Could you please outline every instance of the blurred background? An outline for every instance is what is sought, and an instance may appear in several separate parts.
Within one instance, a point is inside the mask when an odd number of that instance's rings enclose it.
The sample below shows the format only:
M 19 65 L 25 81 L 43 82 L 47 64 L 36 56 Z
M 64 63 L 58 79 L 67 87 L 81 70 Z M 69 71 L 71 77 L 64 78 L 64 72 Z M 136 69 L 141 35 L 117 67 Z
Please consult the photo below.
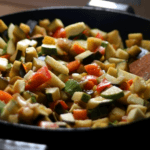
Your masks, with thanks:
M 32 0 L 34 1 L 28 0 L 0 0 L 0 16 L 3 15 L 16 12 L 32 9 L 34 8 L 56 6 L 84 6 L 90 1 L 88 0 Z M 150 10 L 149 8 L 150 4 L 150 0 L 94 0 L 98 3 L 103 1 L 107 1 L 114 2 L 122 4 L 127 4 L 133 7 L 134 10 L 136 15 L 137 15 L 150 19 Z

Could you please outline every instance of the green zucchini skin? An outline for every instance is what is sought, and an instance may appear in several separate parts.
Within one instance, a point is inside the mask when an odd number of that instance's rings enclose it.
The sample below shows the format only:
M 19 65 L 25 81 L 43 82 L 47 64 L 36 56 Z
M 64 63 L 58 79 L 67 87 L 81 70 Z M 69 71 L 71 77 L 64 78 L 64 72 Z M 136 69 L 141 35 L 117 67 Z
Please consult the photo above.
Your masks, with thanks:
M 106 101 L 105 101 L 101 103 L 96 107 L 92 109 L 88 109 L 88 117 L 93 120 L 94 120 L 105 117 L 108 115 L 111 109 L 111 107 L 114 101 L 112 100 L 108 100 Z
M 124 96 L 124 94 L 123 90 L 122 90 L 119 88 L 115 86 L 114 86 L 110 88 L 105 90 L 105 91 L 101 93 L 101 95 L 103 98 L 110 99 L 118 99 Z

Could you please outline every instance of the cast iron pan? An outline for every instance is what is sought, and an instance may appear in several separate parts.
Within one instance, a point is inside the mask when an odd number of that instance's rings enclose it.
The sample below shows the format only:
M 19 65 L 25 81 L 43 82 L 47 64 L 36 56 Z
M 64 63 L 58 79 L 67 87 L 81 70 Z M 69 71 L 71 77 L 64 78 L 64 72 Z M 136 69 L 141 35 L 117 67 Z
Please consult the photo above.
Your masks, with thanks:
M 150 20 L 143 18 L 127 12 L 123 12 L 112 10 L 104 9 L 93 7 L 75 7 L 49 7 L 31 10 L 12 14 L 3 16 L 0 17 L 8 25 L 12 22 L 15 24 L 22 22 L 26 23 L 29 19 L 36 20 L 47 18 L 51 20 L 55 18 L 59 18 L 63 21 L 64 25 L 67 25 L 81 21 L 85 22 L 87 24 L 92 28 L 98 28 L 107 32 L 112 31 L 110 30 L 118 29 L 124 42 L 127 38 L 127 34 L 130 33 L 139 32 L 143 33 L 145 39 L 150 39 Z M 81 142 L 85 138 L 88 142 L 92 138 L 94 138 L 96 143 L 100 137 L 105 139 L 116 136 L 120 133 L 123 133 L 123 136 L 129 136 L 129 132 L 132 131 L 132 135 L 141 134 L 141 137 L 146 132 L 148 136 L 148 131 L 150 124 L 150 119 L 145 119 L 140 121 L 139 121 L 126 125 L 115 127 L 110 127 L 99 129 L 81 128 L 83 129 L 67 129 L 63 128 L 54 130 L 42 129 L 42 128 L 29 125 L 19 124 L 11 124 L 4 121 L 0 121 L 0 138 L 6 139 L 10 139 L 20 141 L 25 141 L 29 142 L 38 143 L 52 144 L 56 139 L 60 143 L 63 138 L 67 143 L 72 141 L 74 137 L 78 136 L 76 140 Z M 95 137 L 99 134 L 99 138 Z

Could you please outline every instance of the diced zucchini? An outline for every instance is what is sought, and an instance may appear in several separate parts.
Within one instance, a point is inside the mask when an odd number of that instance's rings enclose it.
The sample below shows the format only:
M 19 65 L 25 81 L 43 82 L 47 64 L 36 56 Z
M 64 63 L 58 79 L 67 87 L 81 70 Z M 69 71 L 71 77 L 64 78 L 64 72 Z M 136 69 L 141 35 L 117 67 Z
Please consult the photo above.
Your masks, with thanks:
M 51 88 L 46 88 L 45 92 L 48 100 L 50 102 L 52 102 L 60 99 L 60 91 L 58 87 L 53 87 Z
M 8 80 L 2 77 L 0 77 L 0 90 L 3 90 L 8 86 L 9 82 Z
M 69 74 L 69 70 L 66 66 L 61 64 L 62 63 L 58 63 L 60 62 L 58 61 L 53 58 L 49 56 L 46 56 L 45 60 L 46 64 L 48 64 L 51 68 L 60 73 L 67 75 Z
M 36 49 L 37 44 L 38 44 L 36 40 L 31 40 L 29 44 L 29 47 L 35 47 Z
M 58 88 L 63 89 L 65 87 L 65 83 L 58 78 L 55 74 L 50 71 L 49 71 L 52 77 L 51 80 L 50 80 L 44 84 L 48 84 L 53 87 L 60 87 Z
M 7 25 L 5 23 L 1 18 L 0 21 L 0 33 L 1 33 L 8 29 Z
M 32 96 L 36 98 L 37 99 L 38 98 L 38 94 L 34 93 L 30 91 L 24 91 L 22 94 L 23 98 L 27 100 L 28 99 L 32 97 Z
M 15 93 L 20 93 L 24 92 L 25 88 L 25 81 L 23 80 L 18 80 L 14 83 L 13 88 Z
M 72 97 L 71 99 L 76 103 L 80 103 L 78 102 L 82 101 L 86 103 L 90 100 L 91 97 L 92 96 L 83 92 L 75 92 Z
M 6 105 L 4 102 L 0 101 L 0 114 L 2 114 L 4 106 Z
M 106 60 L 110 58 L 111 57 L 116 57 L 116 51 L 110 43 L 109 42 L 105 50 L 105 58 Z
M 24 77 L 25 80 L 28 80 L 34 73 L 31 69 L 30 72 L 29 70 L 27 74 L 26 72 L 26 75 Z
M 115 63 L 116 65 L 121 62 L 126 60 L 122 59 L 112 57 L 107 60 L 111 63 Z
M 148 50 L 149 52 L 150 50 L 150 40 L 142 40 L 141 43 L 141 47 Z
M 7 44 L 6 53 L 12 55 L 15 53 L 16 49 L 15 43 L 14 43 L 13 39 L 10 39 Z
M 36 26 L 34 28 L 31 36 L 34 36 L 35 34 L 35 36 L 39 34 L 45 36 L 47 35 L 46 30 L 45 28 L 38 25 L 34 25 Z
M 101 97 L 96 97 L 98 98 L 93 98 L 88 101 L 87 105 L 88 113 L 88 117 L 93 120 L 94 120 L 105 117 L 109 114 L 110 111 L 109 108 L 112 104 L 113 102 L 113 100 L 109 99 L 105 99 Z
M 111 44 L 115 45 L 116 49 L 125 47 L 123 45 L 123 43 L 121 37 L 118 30 L 114 30 L 108 33 L 107 34 L 107 41 Z
M 26 49 L 29 45 L 30 44 L 30 40 L 26 39 L 20 41 L 19 42 L 18 40 L 16 48 L 17 50 L 21 50 L 22 51 L 22 55 L 25 56 Z
M 30 31 L 30 27 L 26 24 L 22 23 L 20 23 L 19 27 L 22 31 L 23 29 L 23 32 L 27 35 L 28 35 Z
M 20 107 L 17 101 L 13 100 L 10 100 L 7 105 L 4 106 L 1 116 L 1 119 L 6 120 L 7 120 L 10 114 L 14 114 L 18 111 Z
M 72 24 L 65 27 L 66 35 L 67 37 L 74 36 L 75 36 L 81 33 L 86 29 L 86 24 L 85 26 L 84 22 L 77 22 L 79 23 Z
M 75 123 L 75 120 L 72 113 L 63 113 L 65 114 L 60 114 L 60 120 L 65 122 L 69 123 L 73 124 L 71 123 Z
M 37 46 L 36 44 L 37 47 L 42 45 L 42 40 L 43 42 L 44 36 L 42 35 L 37 35 L 39 36 L 35 35 L 37 36 L 33 36 L 29 39 L 32 41 L 33 40 L 37 42 Z
M 8 59 L 4 58 L 0 58 L 0 71 L 6 71 L 8 63 Z
M 92 63 L 93 62 L 95 58 L 94 53 L 88 50 L 76 56 L 75 59 L 80 61 L 81 63 L 85 65 L 88 64 Z
M 13 32 L 14 36 L 18 39 L 21 40 L 26 38 L 26 35 L 22 29 L 18 27 L 20 26 L 16 25 L 15 26 Z
M 116 78 L 117 77 L 112 76 L 107 73 L 105 73 L 97 79 L 98 82 L 102 82 L 100 81 L 104 79 L 102 78 L 106 78 L 111 84 L 115 85 L 119 85 L 123 82 L 125 81 L 125 77 L 124 76 L 120 76 Z
M 100 36 L 101 34 L 102 36 L 105 40 L 107 36 L 107 32 L 105 32 L 99 29 L 95 28 L 93 29 L 91 29 L 90 32 L 91 36 L 96 37 L 96 36 L 99 32 Z
M 64 91 L 70 95 L 73 95 L 75 92 L 82 91 L 82 90 L 78 82 L 72 79 L 68 80 L 65 84 L 65 86 Z
M 25 62 L 32 62 L 33 60 L 33 58 L 38 58 L 38 55 L 36 49 L 33 47 L 28 47 L 27 49 L 26 47 L 25 58 Z
M 20 71 L 21 62 L 19 61 L 15 61 L 13 64 L 13 66 L 10 71 L 9 73 L 9 77 L 12 78 L 16 76 L 20 76 L 19 69 Z
M 136 45 L 133 46 L 127 49 L 128 54 L 132 57 L 136 57 L 141 51 L 140 47 Z
M 64 25 L 62 21 L 59 19 L 57 18 L 55 19 L 48 25 L 47 30 L 54 33 L 58 27 L 64 27 Z
M 0 37 L 0 48 L 3 49 L 6 45 L 6 43 L 3 38 Z
M 117 102 L 124 104 L 124 105 L 128 105 L 128 104 L 127 100 L 128 96 L 132 94 L 130 90 L 124 90 L 123 93 L 124 91 L 124 96 L 116 100 L 119 101 Z
M 142 105 L 135 104 L 132 104 L 128 105 L 126 113 L 128 115 L 130 111 L 136 108 L 140 109 L 144 114 L 147 112 L 147 107 Z
M 124 109 L 117 107 L 116 107 L 112 109 L 109 114 L 109 120 L 112 122 L 117 121 L 121 121 L 123 116 L 125 116 L 126 113 Z
M 8 25 L 8 37 L 9 39 L 13 39 L 14 41 L 15 38 L 13 33 L 15 26 L 13 23 L 10 23 L 9 27 Z
M 33 67 L 33 71 L 37 71 L 39 69 L 44 66 L 46 66 L 46 65 L 45 61 L 39 59 L 34 57 L 33 60 L 33 64 L 32 62 Z
M 116 66 L 116 69 L 120 69 L 123 70 L 128 71 L 128 66 L 127 61 L 121 61 L 123 62 L 119 62 Z
M 92 125 L 92 120 L 91 119 L 87 119 L 85 120 L 75 120 L 75 123 L 73 127 L 76 128 L 90 128 Z
M 127 51 L 124 50 L 120 48 L 118 49 L 117 49 L 116 53 L 116 57 L 120 59 L 125 59 L 126 61 L 129 57 L 129 53 L 128 55 Z
M 130 104 L 137 104 L 144 105 L 144 99 L 143 99 L 136 94 L 130 94 L 127 99 L 127 103 Z
M 117 69 L 113 67 L 109 67 L 107 71 L 107 75 L 108 74 L 112 76 L 117 77 Z
M 118 76 L 124 76 L 126 80 L 128 80 L 133 79 L 137 76 L 133 74 L 123 70 L 119 69 L 118 70 L 118 74 L 117 72 Z
M 138 76 L 133 79 L 133 83 L 130 87 L 130 90 L 134 93 L 140 93 L 145 91 L 147 86 L 145 80 L 141 77 Z
M 131 122 L 139 120 L 146 118 L 145 114 L 138 108 L 134 108 L 136 109 L 132 109 L 129 113 L 127 117 L 127 122 Z
M 91 51 L 95 51 L 100 45 L 101 47 L 102 40 L 98 38 L 94 37 L 88 37 L 87 42 L 87 49 Z
M 53 55 L 57 55 L 58 53 L 57 54 L 57 49 L 56 45 L 42 44 L 41 47 L 42 49 L 41 50 L 42 54 L 47 55 L 51 55 L 49 56 Z
M 140 46 L 138 45 L 140 45 L 143 38 L 143 34 L 141 33 L 129 33 L 128 35 L 128 39 L 131 40 L 133 39 L 136 40 L 136 45 Z
M 101 93 L 101 96 L 108 99 L 118 99 L 124 96 L 123 90 L 122 90 L 119 88 L 115 86 L 113 86 L 107 89 Z
M 58 75 L 58 76 L 61 81 L 65 82 L 69 79 L 69 75 L 61 74 Z

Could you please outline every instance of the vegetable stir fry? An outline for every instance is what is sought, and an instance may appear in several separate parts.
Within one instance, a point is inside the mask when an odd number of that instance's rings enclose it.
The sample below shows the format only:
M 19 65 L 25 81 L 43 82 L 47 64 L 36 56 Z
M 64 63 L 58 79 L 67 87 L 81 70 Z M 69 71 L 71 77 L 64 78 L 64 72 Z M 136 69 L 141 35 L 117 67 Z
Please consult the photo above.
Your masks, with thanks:
M 62 128 L 79 128 L 83 127 L 94 128 L 101 128 L 110 126 L 126 124 L 145 118 L 150 117 L 149 105 L 150 93 L 150 82 L 149 78 L 144 77 L 129 71 L 134 69 L 133 63 L 137 60 L 142 48 L 149 50 L 149 41 L 143 39 L 142 33 L 129 33 L 124 45 L 121 37 L 119 31 L 115 29 L 109 32 L 103 31 L 97 28 L 90 28 L 85 22 L 79 22 L 64 26 L 63 22 L 59 19 L 50 20 L 46 18 L 38 21 L 29 20 L 28 22 L 17 25 L 12 23 L 6 25 L 4 21 L 0 20 L 0 102 L 0 118 L 11 123 L 19 123 L 33 125 L 43 128 L 53 129 Z M 145 54 L 148 58 L 149 53 Z

